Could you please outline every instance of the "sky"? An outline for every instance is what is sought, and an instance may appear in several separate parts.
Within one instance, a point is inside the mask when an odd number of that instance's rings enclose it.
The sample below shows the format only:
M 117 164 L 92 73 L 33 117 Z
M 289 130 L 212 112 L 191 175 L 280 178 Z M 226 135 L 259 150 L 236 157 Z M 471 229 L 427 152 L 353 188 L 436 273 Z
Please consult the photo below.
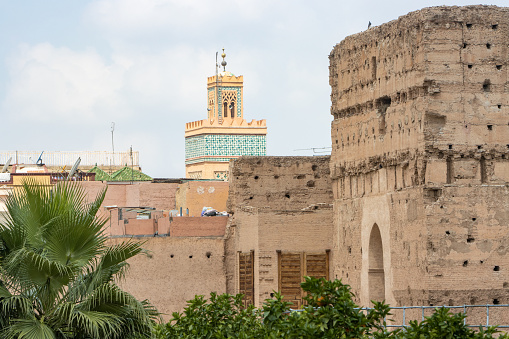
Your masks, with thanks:
M 431 6 L 479 4 L 475 1 L 395 0 L 334 0 L 97 0 L 93 1 L 35 0 L 0 0 L 0 101 L 1 151 L 112 151 L 111 122 L 115 123 L 114 139 L 115 151 L 127 151 L 130 147 L 139 152 L 141 169 L 150 176 L 161 178 L 183 177 L 185 173 L 184 156 L 184 123 L 207 118 L 206 78 L 215 74 L 215 53 L 225 47 L 227 71 L 244 76 L 244 118 L 249 121 L 263 119 L 267 121 L 267 155 L 320 155 L 320 148 L 330 147 L 330 87 L 328 83 L 328 56 L 334 46 L 347 36 L 366 30 L 369 21 L 375 27 L 412 11 Z M 489 4 L 508 6 L 509 1 L 493 1 Z

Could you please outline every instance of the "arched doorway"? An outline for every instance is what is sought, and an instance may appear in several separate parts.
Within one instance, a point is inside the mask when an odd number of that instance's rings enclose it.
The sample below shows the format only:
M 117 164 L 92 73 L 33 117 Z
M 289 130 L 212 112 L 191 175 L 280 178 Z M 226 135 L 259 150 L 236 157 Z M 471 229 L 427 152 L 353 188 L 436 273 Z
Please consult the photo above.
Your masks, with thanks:
M 377 224 L 374 224 L 370 233 L 369 250 L 368 287 L 369 285 L 369 300 L 380 301 L 385 300 L 385 278 L 383 260 L 383 245 L 380 230 Z

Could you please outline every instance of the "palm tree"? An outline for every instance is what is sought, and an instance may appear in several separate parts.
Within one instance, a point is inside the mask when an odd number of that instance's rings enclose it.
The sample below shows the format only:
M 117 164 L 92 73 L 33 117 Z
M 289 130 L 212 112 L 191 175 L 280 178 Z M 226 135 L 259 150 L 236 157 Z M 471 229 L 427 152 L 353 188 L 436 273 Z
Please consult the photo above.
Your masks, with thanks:
M 142 251 L 139 243 L 129 241 L 112 246 L 106 246 L 107 237 L 102 230 L 107 220 L 96 216 L 107 190 L 102 191 L 91 204 L 87 202 L 85 191 L 81 185 L 69 182 L 56 185 L 52 189 L 30 182 L 15 190 L 6 200 L 8 215 L 5 221 L 0 224 L 0 338 L 74 338 L 149 338 L 153 323 L 157 318 L 157 311 L 146 301 L 139 302 L 133 296 L 119 288 L 116 282 L 124 276 L 128 267 L 126 260 L 136 255 Z

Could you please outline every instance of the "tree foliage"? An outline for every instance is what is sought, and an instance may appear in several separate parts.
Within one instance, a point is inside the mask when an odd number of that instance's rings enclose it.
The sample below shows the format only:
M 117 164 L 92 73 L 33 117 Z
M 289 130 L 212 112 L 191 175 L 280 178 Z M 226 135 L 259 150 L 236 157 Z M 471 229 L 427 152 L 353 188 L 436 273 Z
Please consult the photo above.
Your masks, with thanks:
M 233 296 L 228 294 L 219 295 L 212 293 L 208 301 L 202 296 L 197 296 L 189 302 L 183 313 L 174 313 L 172 321 L 158 327 L 155 333 L 157 338 L 163 339 L 172 338 L 265 338 L 273 339 L 282 338 L 296 339 L 301 338 L 379 338 L 409 339 L 446 338 L 450 339 L 461 338 L 493 338 L 497 331 L 495 327 L 475 331 L 466 326 L 463 321 L 465 314 L 452 314 L 448 309 L 442 308 L 436 309 L 435 313 L 421 322 L 412 321 L 408 328 L 391 331 L 387 330 L 385 320 L 390 314 L 390 307 L 382 302 L 374 302 L 374 307 L 369 310 L 363 310 L 352 301 L 353 295 L 349 286 L 338 280 L 330 281 L 305 276 L 305 281 L 300 285 L 306 293 L 305 299 L 307 304 L 303 309 L 296 311 L 290 309 L 291 303 L 284 301 L 280 293 L 275 293 L 274 298 L 266 300 L 262 307 L 256 310 L 252 305 L 243 309 L 242 295 Z M 505 335 L 498 338 L 507 338 Z
M 0 338 L 129 338 L 150 337 L 153 320 L 157 318 L 157 311 L 146 301 L 140 302 L 116 285 L 116 280 L 123 277 L 128 267 L 126 260 L 141 252 L 140 243 L 124 242 L 108 247 L 102 228 L 107 220 L 96 216 L 106 191 L 102 191 L 91 204 L 87 202 L 85 192 L 80 184 L 68 182 L 50 188 L 32 183 L 27 183 L 9 195 L 5 202 L 8 212 L 6 219 L 0 225 Z

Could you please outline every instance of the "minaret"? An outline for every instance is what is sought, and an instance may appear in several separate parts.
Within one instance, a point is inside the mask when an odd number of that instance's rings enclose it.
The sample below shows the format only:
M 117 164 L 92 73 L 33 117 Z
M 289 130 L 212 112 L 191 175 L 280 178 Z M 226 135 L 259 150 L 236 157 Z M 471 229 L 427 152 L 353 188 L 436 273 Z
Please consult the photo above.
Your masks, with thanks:
M 224 69 L 220 72 L 216 54 L 216 75 L 207 78 L 207 103 L 208 119 L 187 123 L 185 131 L 186 177 L 198 179 L 214 179 L 227 180 L 228 174 L 229 161 L 244 155 L 262 156 L 266 154 L 266 136 L 267 132 L 265 120 L 253 120 L 248 123 L 243 117 L 243 76 L 236 76 L 230 72 L 226 71 L 226 55 L 223 48 L 221 67 Z

